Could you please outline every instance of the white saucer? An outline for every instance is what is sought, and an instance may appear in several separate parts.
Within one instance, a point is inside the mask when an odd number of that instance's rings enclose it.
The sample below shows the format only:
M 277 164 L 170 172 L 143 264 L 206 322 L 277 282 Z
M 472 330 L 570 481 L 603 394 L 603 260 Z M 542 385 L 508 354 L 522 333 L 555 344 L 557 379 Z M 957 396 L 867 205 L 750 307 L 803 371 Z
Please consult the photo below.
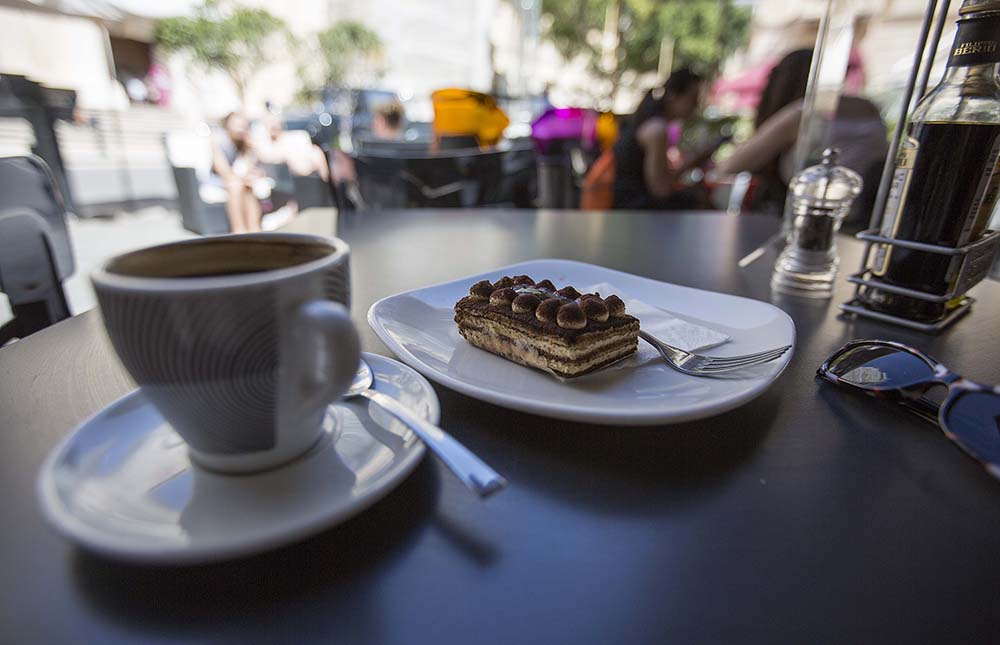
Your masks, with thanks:
M 368 322 L 378 336 L 400 359 L 429 378 L 462 393 L 498 405 L 540 415 L 586 423 L 616 425 L 656 425 L 688 421 L 718 414 L 743 405 L 762 393 L 775 381 L 791 359 L 792 350 L 774 362 L 712 378 L 694 377 L 677 372 L 659 360 L 632 367 L 605 370 L 565 382 L 535 369 L 524 367 L 470 345 L 459 334 L 454 319 L 454 305 L 478 280 L 525 274 L 537 280 L 550 279 L 558 286 L 572 285 L 584 289 L 589 285 L 608 283 L 628 297 L 670 312 L 678 317 L 728 335 L 732 340 L 705 353 L 730 357 L 795 344 L 795 325 L 783 311 L 765 302 L 670 284 L 589 264 L 572 261 L 549 259 L 522 263 L 385 298 L 375 303 L 368 312 Z
M 154 564 L 189 564 L 223 560 L 268 550 L 322 531 L 362 511 L 393 489 L 415 468 L 424 452 L 424 445 L 410 430 L 361 397 L 330 406 L 326 421 L 327 432 L 311 451 L 286 466 L 254 475 L 226 476 L 191 467 L 185 444 L 142 393 L 136 389 L 83 423 L 48 456 L 41 470 L 37 488 L 42 509 L 49 522 L 71 541 L 112 558 Z M 413 370 L 393 360 L 368 353 L 363 355 L 375 374 L 375 388 L 395 398 L 431 422 L 439 422 L 439 402 L 430 384 Z

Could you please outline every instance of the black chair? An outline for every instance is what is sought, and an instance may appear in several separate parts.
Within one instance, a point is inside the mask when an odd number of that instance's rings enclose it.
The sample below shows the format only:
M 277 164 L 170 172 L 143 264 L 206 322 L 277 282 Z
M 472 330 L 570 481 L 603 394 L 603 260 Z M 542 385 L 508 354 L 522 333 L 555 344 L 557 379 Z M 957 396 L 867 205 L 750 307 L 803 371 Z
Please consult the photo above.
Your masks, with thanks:
M 295 200 L 300 211 L 310 208 L 319 207 L 335 207 L 336 203 L 331 185 L 316 174 L 310 175 L 292 175 Z
M 518 195 L 518 181 L 529 181 L 534 172 L 534 154 L 530 146 L 482 151 L 477 148 L 428 154 L 359 154 L 355 156 L 358 186 L 366 207 L 375 209 L 426 207 L 473 207 L 508 204 L 514 204 Z
M 32 156 L 0 157 L 0 290 L 7 295 L 14 317 L 0 328 L 0 346 L 15 338 L 22 338 L 70 316 L 69 306 L 61 283 L 75 271 L 75 264 L 67 230 L 65 205 L 48 167 L 40 158 Z
M 274 180 L 275 184 L 272 192 L 272 207 L 279 208 L 294 198 L 299 211 L 309 208 L 320 207 L 331 207 L 336 205 L 333 192 L 329 183 L 325 181 L 317 174 L 303 175 L 293 174 L 285 163 L 261 163 L 266 175 Z
M 430 146 L 430 141 L 418 141 L 392 140 L 368 138 L 359 138 L 354 142 L 355 150 L 358 154 L 380 155 L 393 154 L 419 154 L 428 153 Z
M 479 139 L 474 135 L 448 135 L 438 137 L 438 148 L 443 151 L 450 150 L 458 150 L 479 149 Z
M 230 225 L 225 210 L 225 205 L 221 203 L 207 203 L 203 201 L 199 193 L 200 182 L 194 168 L 171 166 L 178 194 L 178 207 L 181 214 L 183 227 L 188 230 L 203 235 L 212 235 L 230 233 Z
M 211 171 L 211 143 L 206 136 L 185 132 L 171 132 L 163 136 L 163 143 L 176 185 L 178 206 L 185 229 L 203 235 L 210 235 L 230 233 L 230 226 L 224 203 L 208 203 L 203 200 L 200 193 L 199 168 L 204 175 Z
M 292 173 L 287 165 L 283 163 L 260 163 L 260 167 L 264 174 L 274 182 L 271 195 L 276 201 L 275 206 L 281 205 L 294 198 L 295 187 Z

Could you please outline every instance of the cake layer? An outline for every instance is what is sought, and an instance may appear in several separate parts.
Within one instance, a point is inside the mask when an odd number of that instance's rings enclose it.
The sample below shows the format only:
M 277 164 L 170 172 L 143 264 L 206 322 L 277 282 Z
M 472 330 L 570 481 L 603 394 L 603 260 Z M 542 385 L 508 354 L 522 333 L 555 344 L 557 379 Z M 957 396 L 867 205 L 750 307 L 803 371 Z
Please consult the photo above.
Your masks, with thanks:
M 586 359 L 620 345 L 630 345 L 634 348 L 637 344 L 638 326 L 607 330 L 588 334 L 586 338 L 579 337 L 577 342 L 570 344 L 557 337 L 551 337 L 517 324 L 512 324 L 508 321 L 499 321 L 484 317 L 460 314 L 455 318 L 461 330 L 470 330 L 499 337 L 513 343 L 528 345 L 544 356 L 561 360 L 574 361 Z
M 529 345 L 515 343 L 496 335 L 472 329 L 459 329 L 462 336 L 469 342 L 475 346 L 520 364 L 545 370 L 564 378 L 572 378 L 598 370 L 630 355 L 636 351 L 635 344 L 622 343 L 585 359 L 573 361 L 543 355 Z

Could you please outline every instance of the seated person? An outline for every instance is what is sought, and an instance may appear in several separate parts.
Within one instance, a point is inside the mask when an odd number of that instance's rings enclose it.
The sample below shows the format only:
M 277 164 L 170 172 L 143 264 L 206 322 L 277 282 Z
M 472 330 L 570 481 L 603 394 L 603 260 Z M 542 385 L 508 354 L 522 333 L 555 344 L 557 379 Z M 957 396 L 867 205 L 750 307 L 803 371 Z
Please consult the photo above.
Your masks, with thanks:
M 376 107 L 372 122 L 371 133 L 374 138 L 380 140 L 401 140 L 403 136 L 404 108 L 399 101 L 394 100 L 383 103 Z
M 720 173 L 731 174 L 747 171 L 754 173 L 758 182 L 751 210 L 781 213 L 783 209 L 789 181 L 798 169 L 793 167 L 795 149 L 813 51 L 806 49 L 790 53 L 772 70 L 761 98 L 755 123 L 756 131 L 751 138 L 736 147 L 731 156 L 719 163 L 717 169 Z M 842 96 L 829 133 L 829 146 L 839 149 L 838 163 L 859 172 L 865 182 L 865 187 L 847 220 L 848 227 L 860 223 L 870 212 L 878 187 L 880 172 L 888 150 L 887 131 L 877 107 L 866 99 L 855 96 Z
M 211 202 L 225 202 L 231 233 L 257 232 L 261 230 L 262 207 L 260 201 L 270 196 L 271 182 L 258 167 L 258 160 L 250 141 L 248 120 L 241 113 L 233 112 L 223 118 L 224 135 L 216 139 L 213 144 L 212 172 L 208 183 L 202 186 L 200 191 L 204 200 Z
M 309 139 L 308 133 L 301 131 L 285 131 L 281 118 L 276 115 L 270 115 L 265 119 L 266 137 L 261 143 L 258 156 L 262 162 L 273 164 L 285 164 L 293 175 L 306 176 L 316 174 L 325 182 L 329 180 L 329 167 L 323 151 Z
M 691 168 L 671 149 L 678 136 L 674 123 L 690 118 L 697 111 L 703 87 L 703 79 L 689 70 L 683 69 L 673 73 L 662 87 L 649 90 L 628 122 L 615 146 L 615 176 L 613 192 L 613 208 L 636 209 L 667 209 L 679 207 L 675 194 L 678 177 Z

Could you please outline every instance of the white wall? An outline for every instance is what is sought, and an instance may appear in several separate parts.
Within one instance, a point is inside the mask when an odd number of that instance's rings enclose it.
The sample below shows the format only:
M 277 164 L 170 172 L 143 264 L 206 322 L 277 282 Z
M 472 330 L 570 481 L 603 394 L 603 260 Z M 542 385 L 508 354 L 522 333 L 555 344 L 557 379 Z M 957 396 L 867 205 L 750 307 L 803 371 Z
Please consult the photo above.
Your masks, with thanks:
M 385 72 L 381 80 L 368 83 L 414 96 L 417 104 L 424 103 L 424 113 L 430 108 L 427 98 L 433 90 L 452 85 L 488 91 L 492 80 L 489 46 L 489 33 L 499 0 L 422 0 L 415 2 L 395 0 L 286 0 L 280 3 L 262 0 L 243 0 L 240 4 L 263 7 L 286 22 L 295 38 L 308 47 L 316 33 L 341 20 L 358 20 L 378 34 L 385 48 Z M 204 74 L 175 57 L 170 66 L 175 83 L 175 105 L 181 110 L 201 113 L 208 117 L 217 117 L 237 106 L 236 94 L 227 78 L 219 74 Z M 284 105 L 291 102 L 302 81 L 297 74 L 297 59 L 293 50 L 276 51 L 275 62 L 260 71 L 247 90 L 247 111 L 252 115 L 259 114 L 266 99 Z M 409 116 L 430 119 L 430 113 Z
M 860 47 L 865 63 L 869 92 L 905 85 L 926 5 L 926 0 L 856 0 L 857 10 L 870 16 L 869 27 Z M 815 24 L 823 13 L 827 0 L 761 0 L 754 4 L 754 15 L 750 42 L 745 52 L 733 57 L 726 66 L 727 74 L 734 74 L 759 64 L 768 58 L 779 57 L 795 49 L 813 46 L 815 41 Z M 941 66 L 955 33 L 954 24 L 961 1 L 952 1 L 949 22 L 943 33 L 938 55 Z M 939 80 L 940 74 L 937 70 L 931 77 L 932 84 Z
M 77 104 L 85 108 L 109 108 L 127 106 L 127 100 L 122 89 L 113 79 L 108 59 L 106 34 L 99 24 L 89 19 L 0 7 L 0 72 L 27 76 L 34 80 L 53 87 L 77 90 Z

